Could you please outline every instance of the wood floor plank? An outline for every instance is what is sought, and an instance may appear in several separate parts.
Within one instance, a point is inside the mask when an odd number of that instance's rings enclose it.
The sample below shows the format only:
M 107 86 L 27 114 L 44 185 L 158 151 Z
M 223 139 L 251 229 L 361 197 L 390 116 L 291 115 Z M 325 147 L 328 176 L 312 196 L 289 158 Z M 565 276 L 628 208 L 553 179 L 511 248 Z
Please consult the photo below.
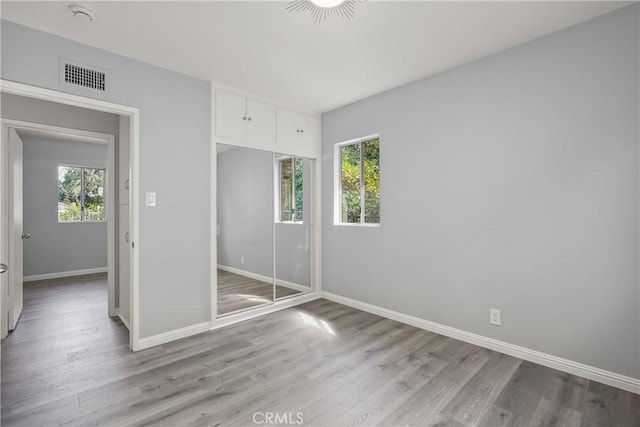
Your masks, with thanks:
M 582 413 L 576 410 L 547 399 L 543 397 L 541 398 L 530 422 L 531 425 L 556 426 L 579 426 L 582 418 Z
M 449 403 L 440 414 L 443 419 L 453 419 L 465 425 L 476 425 L 487 412 L 497 398 L 504 387 L 519 367 L 522 360 L 492 351 L 486 364 L 471 379 Z
M 530 362 L 523 361 L 519 367 L 496 400 L 496 405 L 506 409 L 527 420 L 531 419 L 548 384 L 555 384 L 553 380 L 557 373 L 557 371 L 545 368 Z
M 302 414 L 305 426 L 433 425 L 522 426 L 530 425 L 597 426 L 639 426 L 637 395 L 478 347 L 322 299 L 133 354 L 128 349 L 128 332 L 120 321 L 107 318 L 107 292 L 105 275 L 94 276 L 41 282 L 25 285 L 25 308 L 17 330 L 2 342 L 2 426 L 66 425 L 135 426 L 253 426 L 255 413 Z
M 640 425 L 640 396 L 598 383 L 590 382 L 588 388 L 586 399 L 585 407 L 581 421 L 581 426 L 613 426 L 636 427 Z
M 472 345 L 454 341 L 458 345 L 452 346 L 451 363 L 420 389 L 402 405 L 392 412 L 381 422 L 385 425 L 424 425 L 430 420 L 437 419 L 440 412 L 460 391 L 481 368 L 490 360 L 488 351 Z

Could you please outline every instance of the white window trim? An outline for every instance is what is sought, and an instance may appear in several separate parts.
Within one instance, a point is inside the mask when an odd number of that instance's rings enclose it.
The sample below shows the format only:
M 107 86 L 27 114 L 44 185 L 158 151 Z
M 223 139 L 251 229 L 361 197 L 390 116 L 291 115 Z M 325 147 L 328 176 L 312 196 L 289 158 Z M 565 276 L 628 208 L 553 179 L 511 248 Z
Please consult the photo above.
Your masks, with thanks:
M 104 193 L 103 197 L 104 199 L 105 215 L 104 213 L 105 219 L 103 220 L 84 220 L 85 213 L 84 204 L 84 173 L 81 173 L 81 193 L 82 197 L 81 214 L 81 219 L 78 221 L 61 221 L 60 218 L 59 211 L 57 211 L 57 202 L 56 205 L 56 213 L 58 224 L 70 224 L 93 223 L 107 223 L 107 216 L 106 212 L 107 206 L 107 167 L 97 167 L 85 166 L 66 164 L 58 164 L 58 172 L 60 167 L 74 168 L 78 168 L 82 170 L 89 169 L 104 170 Z
M 295 159 L 302 160 L 302 157 L 290 156 L 274 157 L 274 168 L 277 172 L 274 178 L 274 201 L 275 199 L 274 208 L 274 222 L 278 224 L 282 224 L 299 225 L 304 224 L 304 219 L 299 221 L 284 221 L 280 219 L 281 213 L 281 202 L 280 198 L 281 196 L 280 192 L 281 188 L 281 162 L 284 160 Z M 294 194 L 292 197 L 292 205 L 295 206 L 295 165 L 293 165 L 292 173 L 294 176 L 294 181 L 292 187 L 292 191 Z M 304 217 L 304 210 L 303 215 Z
M 375 139 L 380 139 L 380 134 L 374 134 L 334 144 L 334 151 L 333 155 L 334 169 L 334 226 L 361 227 L 380 227 L 380 223 L 364 223 L 364 215 L 361 215 L 361 223 L 345 223 L 341 221 L 341 197 L 342 192 L 341 181 L 341 155 L 340 150 L 343 146 L 359 144 L 363 142 Z M 364 197 L 362 193 L 364 192 L 364 186 L 361 184 L 361 212 L 363 212 Z M 361 178 L 364 170 L 361 163 Z

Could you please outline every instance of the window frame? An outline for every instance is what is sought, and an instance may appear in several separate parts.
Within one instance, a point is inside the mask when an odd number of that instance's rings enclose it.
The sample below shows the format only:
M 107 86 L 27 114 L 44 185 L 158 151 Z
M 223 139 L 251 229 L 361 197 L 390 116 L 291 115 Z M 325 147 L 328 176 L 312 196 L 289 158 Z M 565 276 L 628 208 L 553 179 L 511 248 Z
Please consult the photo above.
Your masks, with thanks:
M 277 173 L 275 180 L 275 214 L 275 223 L 284 224 L 304 224 L 304 194 L 303 196 L 302 205 L 303 207 L 301 219 L 300 221 L 292 220 L 282 220 L 281 217 L 282 210 L 281 199 L 282 171 L 282 162 L 288 160 L 293 160 L 291 172 L 292 178 L 292 193 L 291 197 L 292 209 L 292 217 L 295 218 L 296 194 L 296 188 L 295 169 L 297 161 L 304 162 L 303 158 L 290 155 L 275 158 Z M 304 185 L 304 179 L 303 181 L 303 187 Z
M 107 167 L 96 167 L 75 165 L 60 163 L 57 169 L 58 175 L 57 180 L 59 186 L 59 172 L 61 167 L 80 169 L 80 183 L 81 205 L 80 220 L 68 221 L 60 221 L 60 213 L 57 208 L 59 201 L 56 204 L 56 215 L 58 224 L 68 224 L 91 223 L 107 223 L 107 183 L 108 185 L 107 171 Z M 85 180 L 84 173 L 85 169 L 101 170 L 104 171 L 103 184 L 104 215 L 104 220 L 89 220 L 85 219 Z
M 333 157 L 334 167 L 334 217 L 333 226 L 376 227 L 380 227 L 382 222 L 374 223 L 365 223 L 365 207 L 364 162 L 364 151 L 362 147 L 364 143 L 376 139 L 380 140 L 380 134 L 378 133 L 354 139 L 341 142 L 334 144 L 334 153 Z M 342 163 L 341 148 L 350 145 L 360 145 L 360 222 L 356 223 L 347 223 L 341 221 L 342 193 Z

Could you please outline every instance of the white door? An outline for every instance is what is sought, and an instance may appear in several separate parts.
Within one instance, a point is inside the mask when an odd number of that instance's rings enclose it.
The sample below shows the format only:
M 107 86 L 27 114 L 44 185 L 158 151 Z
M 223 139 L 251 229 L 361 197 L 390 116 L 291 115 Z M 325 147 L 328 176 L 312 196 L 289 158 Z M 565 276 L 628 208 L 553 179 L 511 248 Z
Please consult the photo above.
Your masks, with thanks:
M 128 329 L 130 325 L 130 263 L 131 239 L 129 223 L 129 204 L 119 205 L 119 260 L 118 264 L 119 284 L 119 315 Z
M 8 329 L 13 331 L 23 310 L 23 238 L 28 238 L 29 234 L 23 234 L 23 144 L 15 129 L 9 127 L 8 150 L 9 193 L 8 225 L 9 249 L 8 258 L 9 262 L 8 305 Z
M 246 125 L 247 121 L 246 108 L 246 98 L 244 97 L 218 90 L 216 91 L 215 112 L 215 129 L 218 136 L 236 139 L 244 139 L 246 136 Z
M 0 338 L 4 339 L 8 333 L 8 290 L 9 276 L 10 272 L 8 268 L 9 261 L 8 252 L 9 243 L 7 238 L 8 234 L 8 208 L 9 204 L 8 189 L 8 163 L 7 159 L 8 149 L 8 133 L 3 123 L 2 128 L 2 133 L 0 136 L 0 235 L 2 235 L 0 242 L 0 274 Z

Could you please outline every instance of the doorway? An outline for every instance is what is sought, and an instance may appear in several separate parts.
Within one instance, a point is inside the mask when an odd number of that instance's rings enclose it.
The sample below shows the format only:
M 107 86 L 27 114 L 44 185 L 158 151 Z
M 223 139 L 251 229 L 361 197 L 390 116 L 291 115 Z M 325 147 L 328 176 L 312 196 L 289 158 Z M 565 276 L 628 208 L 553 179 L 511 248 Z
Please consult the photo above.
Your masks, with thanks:
M 77 107 L 89 111 L 116 114 L 126 126 L 120 126 L 119 139 L 126 139 L 129 144 L 125 153 L 117 153 L 113 136 L 39 123 L 3 120 L 0 157 L 3 172 L 0 177 L 0 190 L 3 207 L 0 211 L 0 221 L 3 227 L 3 235 L 8 231 L 10 221 L 14 229 L 11 239 L 3 239 L 0 249 L 0 261 L 8 266 L 6 273 L 0 275 L 0 282 L 3 290 L 0 294 L 0 304 L 3 308 L 2 317 L 2 330 L 9 329 L 18 321 L 21 308 L 20 290 L 16 284 L 21 282 L 19 268 L 13 273 L 12 260 L 17 260 L 16 253 L 20 248 L 17 235 L 23 243 L 30 231 L 20 228 L 19 213 L 13 210 L 19 204 L 9 191 L 17 191 L 12 182 L 17 166 L 10 171 L 9 164 L 19 165 L 9 154 L 9 134 L 16 144 L 20 144 L 14 136 L 19 136 L 19 129 L 27 129 L 31 132 L 56 132 L 71 138 L 92 139 L 94 143 L 106 144 L 109 155 L 108 164 L 105 169 L 106 197 L 104 213 L 108 230 L 108 260 L 107 264 L 109 296 L 108 309 L 110 316 L 119 315 L 117 282 L 125 277 L 128 283 L 122 289 L 128 298 L 126 305 L 128 316 L 125 323 L 129 328 L 129 347 L 135 351 L 139 349 L 138 312 L 138 256 L 136 247 L 138 232 L 138 179 L 139 110 L 134 108 L 8 81 L 0 80 L 1 95 L 16 95 L 34 100 L 45 101 L 69 107 Z M 125 154 L 129 163 L 126 179 L 116 179 L 116 160 Z M 126 259 L 129 264 L 118 273 L 118 252 L 122 252 L 123 247 L 127 250 Z M 127 188 L 126 204 L 122 205 L 115 190 L 120 187 Z M 117 227 L 120 222 L 127 222 L 127 233 Z M 127 221 L 120 221 L 123 216 Z M 11 299 L 7 298 L 11 291 Z
M 5 302 L 1 313 L 8 313 L 2 327 L 2 338 L 16 328 L 23 308 L 23 283 L 98 273 L 107 273 L 108 303 L 108 316 L 114 317 L 119 315 L 118 293 L 116 229 L 118 225 L 115 213 L 116 190 L 115 135 L 16 120 L 2 119 L 2 135 L 7 137 L 3 152 L 7 153 L 8 227 L 7 251 L 9 270 Z M 117 125 L 118 121 L 115 116 L 112 121 Z

